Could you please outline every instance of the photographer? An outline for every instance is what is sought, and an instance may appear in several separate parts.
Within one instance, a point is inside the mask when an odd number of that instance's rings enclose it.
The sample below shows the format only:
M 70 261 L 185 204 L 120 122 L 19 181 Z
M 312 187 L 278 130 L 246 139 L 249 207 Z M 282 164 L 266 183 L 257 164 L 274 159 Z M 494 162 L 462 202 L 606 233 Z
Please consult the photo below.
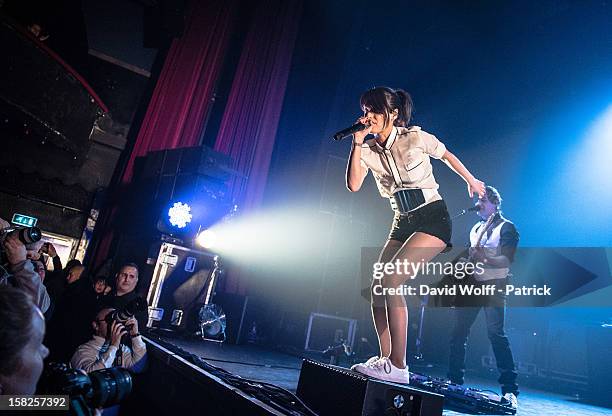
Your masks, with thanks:
M 132 317 L 123 322 L 113 318 L 114 308 L 105 308 L 100 310 L 92 324 L 95 333 L 91 340 L 79 346 L 71 359 L 70 363 L 73 368 L 81 369 L 87 372 L 118 366 L 128 369 L 133 372 L 138 373 L 143 371 L 146 364 L 146 346 L 138 332 L 139 328 L 137 320 Z M 128 336 L 131 340 L 131 349 L 126 343 Z
M 102 305 L 111 308 L 122 309 L 139 296 L 136 289 L 139 276 L 139 271 L 138 266 L 134 263 L 126 263 L 120 268 L 115 277 L 115 287 L 113 291 L 102 299 Z M 146 308 L 142 310 L 135 311 L 135 316 L 141 329 L 146 329 L 148 317 Z
M 26 246 L 19 238 L 17 233 L 13 232 L 2 238 L 3 262 L 5 264 L 0 264 L 0 285 L 10 285 L 22 290 L 31 296 L 33 301 L 40 309 L 43 313 L 49 308 L 50 300 L 45 287 L 42 283 L 40 276 L 35 272 L 34 267 L 30 259 L 39 259 L 39 250 L 43 243 L 39 241 Z M 0 218 L 0 231 L 10 227 L 9 223 Z
M 49 352 L 42 342 L 45 329 L 45 323 L 41 312 L 33 303 L 30 297 L 21 290 L 7 286 L 0 286 L 0 395 L 29 395 L 34 394 L 38 380 L 43 370 L 43 361 Z

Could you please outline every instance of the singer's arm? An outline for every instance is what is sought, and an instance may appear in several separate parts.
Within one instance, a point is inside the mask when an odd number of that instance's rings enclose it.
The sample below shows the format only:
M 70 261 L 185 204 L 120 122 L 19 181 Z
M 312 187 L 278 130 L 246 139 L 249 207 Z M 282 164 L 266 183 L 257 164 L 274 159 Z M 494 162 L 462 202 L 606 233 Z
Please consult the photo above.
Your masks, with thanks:
M 346 177 L 346 184 L 348 189 L 352 192 L 356 192 L 360 189 L 367 174 L 367 170 L 361 166 L 361 144 L 353 142 L 347 168 Z
M 475 178 L 458 158 L 453 154 L 447 150 L 446 150 L 442 157 L 442 161 L 449 166 L 449 168 L 459 175 L 467 183 L 468 187 L 468 192 L 471 198 L 475 192 L 478 196 L 483 196 L 485 191 L 485 184 L 481 181 Z

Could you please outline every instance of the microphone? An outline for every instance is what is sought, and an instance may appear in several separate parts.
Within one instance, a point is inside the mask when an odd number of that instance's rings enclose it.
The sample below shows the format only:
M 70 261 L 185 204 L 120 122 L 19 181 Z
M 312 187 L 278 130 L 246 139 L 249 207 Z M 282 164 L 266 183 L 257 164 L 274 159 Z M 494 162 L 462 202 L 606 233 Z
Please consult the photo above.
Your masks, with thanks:
M 468 212 L 472 212 L 480 210 L 482 208 L 478 205 L 476 205 L 469 208 L 465 209 L 464 209 L 457 214 L 452 217 L 451 220 L 453 220 L 461 216 L 466 214 Z
M 368 128 L 369 126 L 361 123 L 357 123 L 349 127 L 339 131 L 333 135 L 333 140 L 337 141 L 341 140 L 359 131 L 361 131 Z

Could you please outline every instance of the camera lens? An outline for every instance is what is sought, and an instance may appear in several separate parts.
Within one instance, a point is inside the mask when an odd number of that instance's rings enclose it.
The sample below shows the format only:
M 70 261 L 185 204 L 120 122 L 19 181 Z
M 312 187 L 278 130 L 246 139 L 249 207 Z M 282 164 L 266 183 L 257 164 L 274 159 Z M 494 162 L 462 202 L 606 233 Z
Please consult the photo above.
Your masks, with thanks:
M 125 369 L 117 367 L 113 367 L 107 369 L 99 370 L 89 373 L 92 385 L 90 397 L 90 403 L 95 407 L 108 407 L 119 403 L 131 392 L 132 386 L 132 380 L 129 371 Z
M 67 364 L 51 362 L 47 365 L 36 388 L 38 392 L 44 394 L 61 394 L 70 396 L 71 408 L 80 399 L 88 406 L 92 408 L 103 408 L 112 406 L 119 403 L 130 394 L 132 387 L 131 375 L 127 369 L 115 367 L 94 371 L 88 374 L 81 370 L 70 369 Z M 77 412 L 73 414 L 88 414 Z
M 15 231 L 17 234 L 20 241 L 24 244 L 29 244 L 37 242 L 41 239 L 42 235 L 40 229 L 36 227 L 29 228 L 21 228 Z

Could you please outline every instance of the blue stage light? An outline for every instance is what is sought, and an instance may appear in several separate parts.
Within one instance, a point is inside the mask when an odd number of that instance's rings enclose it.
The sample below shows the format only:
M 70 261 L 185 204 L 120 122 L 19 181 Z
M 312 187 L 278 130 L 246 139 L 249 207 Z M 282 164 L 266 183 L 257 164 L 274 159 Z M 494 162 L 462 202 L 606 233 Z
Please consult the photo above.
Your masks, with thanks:
M 180 229 L 186 227 L 190 223 L 192 219 L 191 208 L 188 204 L 180 202 L 175 202 L 172 207 L 168 211 L 168 216 L 170 224 Z

